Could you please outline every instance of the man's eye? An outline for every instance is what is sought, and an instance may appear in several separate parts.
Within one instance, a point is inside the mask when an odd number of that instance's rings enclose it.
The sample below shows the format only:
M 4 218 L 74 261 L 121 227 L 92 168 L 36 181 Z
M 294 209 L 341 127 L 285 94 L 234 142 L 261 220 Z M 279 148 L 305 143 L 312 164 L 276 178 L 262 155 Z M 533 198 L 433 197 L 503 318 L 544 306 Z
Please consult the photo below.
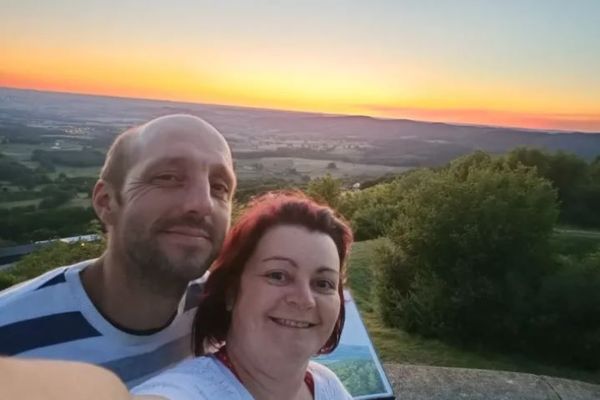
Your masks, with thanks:
M 177 175 L 173 174 L 161 174 L 154 177 L 153 180 L 154 181 L 158 183 L 176 183 L 181 181 L 181 180 Z
M 227 198 L 229 194 L 229 188 L 227 185 L 219 183 L 215 183 L 211 185 L 211 189 L 218 197 L 223 198 Z

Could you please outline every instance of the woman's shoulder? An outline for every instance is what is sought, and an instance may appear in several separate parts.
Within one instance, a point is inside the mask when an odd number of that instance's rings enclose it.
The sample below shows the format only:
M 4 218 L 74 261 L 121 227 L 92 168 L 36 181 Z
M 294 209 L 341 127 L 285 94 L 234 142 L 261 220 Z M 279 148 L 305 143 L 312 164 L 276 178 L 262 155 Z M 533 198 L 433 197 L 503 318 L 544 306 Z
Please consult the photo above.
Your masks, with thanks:
M 185 360 L 172 368 L 165 371 L 132 389 L 132 394 L 137 395 L 149 395 L 160 396 L 166 399 L 173 400 L 197 400 L 221 398 L 226 399 L 227 393 L 233 390 L 231 383 L 226 375 L 219 366 L 217 360 L 213 357 L 207 356 Z
M 308 368 L 312 375 L 315 383 L 315 400 L 325 399 L 342 400 L 351 400 L 353 396 L 351 396 L 335 373 L 327 367 L 312 360 L 309 364 Z

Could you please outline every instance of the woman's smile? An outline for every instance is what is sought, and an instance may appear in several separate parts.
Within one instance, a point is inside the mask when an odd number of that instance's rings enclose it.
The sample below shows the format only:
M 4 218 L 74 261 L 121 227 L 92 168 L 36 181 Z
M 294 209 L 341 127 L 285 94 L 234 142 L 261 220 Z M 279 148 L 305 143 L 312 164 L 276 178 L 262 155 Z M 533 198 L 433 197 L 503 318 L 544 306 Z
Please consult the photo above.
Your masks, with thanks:
M 278 325 L 288 328 L 305 329 L 314 327 L 317 324 L 309 322 L 287 319 L 273 317 L 269 317 L 270 319 Z

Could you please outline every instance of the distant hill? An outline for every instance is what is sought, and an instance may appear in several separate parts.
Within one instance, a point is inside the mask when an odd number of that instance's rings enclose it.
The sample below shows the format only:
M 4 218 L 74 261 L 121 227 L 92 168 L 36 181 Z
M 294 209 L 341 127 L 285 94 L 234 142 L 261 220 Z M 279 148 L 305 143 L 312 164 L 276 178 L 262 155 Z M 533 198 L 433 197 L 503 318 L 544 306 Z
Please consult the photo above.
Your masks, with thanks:
M 600 133 L 556 132 L 481 126 L 457 125 L 397 119 L 383 119 L 361 116 L 344 116 L 238 107 L 57 93 L 0 88 L 0 137 L 11 126 L 31 127 L 36 135 L 42 127 L 54 134 L 61 132 L 78 137 L 90 137 L 97 145 L 108 146 L 114 136 L 126 128 L 146 121 L 155 117 L 172 113 L 188 113 L 200 116 L 216 126 L 229 139 L 234 151 L 248 147 L 250 140 L 255 147 L 269 140 L 277 140 L 281 142 L 318 140 L 331 142 L 329 148 L 316 155 L 314 150 L 288 149 L 289 156 L 337 160 L 363 163 L 408 166 L 440 165 L 458 156 L 479 149 L 494 153 L 501 153 L 518 146 L 529 146 L 553 151 L 560 150 L 574 153 L 588 160 L 600 155 Z M 336 149 L 335 141 L 350 147 L 355 143 L 367 144 L 358 151 L 346 152 Z M 260 147 L 256 157 L 277 156 L 277 148 L 266 151 Z

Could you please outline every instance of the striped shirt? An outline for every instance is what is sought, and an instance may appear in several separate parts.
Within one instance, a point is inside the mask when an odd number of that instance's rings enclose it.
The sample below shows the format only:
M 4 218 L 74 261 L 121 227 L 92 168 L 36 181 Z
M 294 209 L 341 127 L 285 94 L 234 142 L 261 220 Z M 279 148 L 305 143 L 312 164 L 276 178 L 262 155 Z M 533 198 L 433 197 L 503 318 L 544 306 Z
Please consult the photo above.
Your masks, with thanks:
M 191 355 L 191 326 L 195 312 L 194 308 L 179 312 L 168 326 L 157 332 L 147 335 L 124 332 L 113 325 L 102 316 L 86 294 L 80 279 L 80 271 L 95 260 L 88 260 L 71 266 L 57 268 L 31 280 L 0 292 L 0 354 L 19 357 L 55 359 L 88 362 L 107 368 L 115 373 L 130 387 L 134 386 L 183 359 Z

